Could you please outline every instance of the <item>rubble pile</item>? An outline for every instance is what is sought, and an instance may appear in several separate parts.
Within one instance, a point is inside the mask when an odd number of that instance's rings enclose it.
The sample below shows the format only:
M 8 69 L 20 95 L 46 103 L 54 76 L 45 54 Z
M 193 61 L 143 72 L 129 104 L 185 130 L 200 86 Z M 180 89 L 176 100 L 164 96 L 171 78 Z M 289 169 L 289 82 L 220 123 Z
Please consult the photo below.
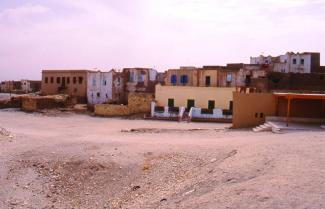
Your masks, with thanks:
M 11 132 L 10 132 L 4 128 L 0 127 L 0 136 L 11 137 L 12 137 Z

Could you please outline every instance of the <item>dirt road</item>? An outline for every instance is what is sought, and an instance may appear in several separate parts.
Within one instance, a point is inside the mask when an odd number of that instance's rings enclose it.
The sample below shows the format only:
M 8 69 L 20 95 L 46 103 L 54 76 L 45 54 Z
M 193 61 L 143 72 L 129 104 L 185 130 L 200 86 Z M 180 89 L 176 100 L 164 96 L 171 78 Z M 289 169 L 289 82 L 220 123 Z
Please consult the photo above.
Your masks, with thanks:
M 264 133 L 254 133 L 248 130 L 237 131 L 224 129 L 225 124 L 187 123 L 99 118 L 69 113 L 53 116 L 1 110 L 0 115 L 0 126 L 5 134 L 0 134 L 0 208 L 82 208 L 89 209 L 101 208 L 214 208 L 325 208 L 325 132 L 300 132 L 280 134 Z

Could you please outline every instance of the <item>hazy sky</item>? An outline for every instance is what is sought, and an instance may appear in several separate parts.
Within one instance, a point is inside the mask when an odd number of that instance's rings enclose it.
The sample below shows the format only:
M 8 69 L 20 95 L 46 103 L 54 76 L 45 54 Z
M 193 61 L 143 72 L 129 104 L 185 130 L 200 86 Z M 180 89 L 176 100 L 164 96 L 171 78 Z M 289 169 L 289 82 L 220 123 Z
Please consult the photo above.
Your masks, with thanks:
M 325 65 L 325 0 L 319 0 L 28 0 L 0 0 L 0 80 L 25 78 L 40 79 L 42 69 L 93 68 L 108 70 L 112 68 L 133 67 L 154 67 L 161 71 L 171 67 L 186 66 L 219 65 L 231 62 L 242 62 L 249 63 L 249 56 L 256 56 L 262 53 L 276 55 L 282 54 L 288 51 L 318 51 L 322 53 L 321 62 Z

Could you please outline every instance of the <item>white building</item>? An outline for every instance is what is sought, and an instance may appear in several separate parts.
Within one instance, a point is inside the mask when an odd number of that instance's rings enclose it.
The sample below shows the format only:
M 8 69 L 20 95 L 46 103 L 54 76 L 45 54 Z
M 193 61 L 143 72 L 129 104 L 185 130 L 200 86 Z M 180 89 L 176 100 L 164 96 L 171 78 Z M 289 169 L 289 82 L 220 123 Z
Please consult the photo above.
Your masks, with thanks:
M 112 70 L 108 72 L 99 72 L 101 71 L 95 72 L 89 72 L 87 77 L 87 95 L 88 103 L 91 104 L 99 104 L 106 103 L 112 100 L 113 94 L 112 96 L 113 88 L 113 72 Z
M 320 65 L 320 53 L 316 53 L 310 52 L 298 53 L 288 52 L 284 55 L 281 55 L 277 57 L 275 57 L 269 56 L 265 57 L 262 55 L 258 57 L 251 57 L 250 60 L 250 64 L 256 64 L 261 65 L 266 64 L 273 65 L 273 71 L 277 72 L 286 73 L 311 73 L 318 72 L 321 70 Z
M 318 53 L 295 53 L 289 52 L 284 55 L 280 55 L 280 61 L 279 63 L 275 63 L 274 67 L 274 71 L 276 72 L 289 73 L 312 73 L 313 71 L 317 71 L 317 69 L 314 69 L 319 67 L 319 62 L 320 62 Z M 317 64 L 318 61 L 318 66 L 314 66 L 317 65 Z

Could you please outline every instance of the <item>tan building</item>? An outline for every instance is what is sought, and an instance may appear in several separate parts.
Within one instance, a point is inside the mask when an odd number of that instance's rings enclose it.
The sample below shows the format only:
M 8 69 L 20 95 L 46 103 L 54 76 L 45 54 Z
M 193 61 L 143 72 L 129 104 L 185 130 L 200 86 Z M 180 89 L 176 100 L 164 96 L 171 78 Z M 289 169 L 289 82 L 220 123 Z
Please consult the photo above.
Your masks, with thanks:
M 186 86 L 209 87 L 234 87 L 238 86 L 239 72 L 243 65 L 244 64 L 229 64 L 226 66 L 203 66 L 202 68 L 188 67 L 182 67 L 179 69 L 172 69 L 168 70 L 165 82 L 166 86 Z
M 171 69 L 167 71 L 167 75 L 166 77 L 165 84 L 168 86 L 197 86 L 198 84 L 198 78 L 197 80 L 198 74 L 198 68 L 192 67 L 182 67 L 179 69 Z
M 2 81 L 0 84 L 0 92 L 6 93 L 13 92 L 17 92 L 21 91 L 21 82 L 19 81 Z
M 87 102 L 87 74 L 92 71 L 84 70 L 42 70 L 42 81 L 41 94 L 45 95 L 66 94 L 77 98 L 78 102 L 85 103 Z

